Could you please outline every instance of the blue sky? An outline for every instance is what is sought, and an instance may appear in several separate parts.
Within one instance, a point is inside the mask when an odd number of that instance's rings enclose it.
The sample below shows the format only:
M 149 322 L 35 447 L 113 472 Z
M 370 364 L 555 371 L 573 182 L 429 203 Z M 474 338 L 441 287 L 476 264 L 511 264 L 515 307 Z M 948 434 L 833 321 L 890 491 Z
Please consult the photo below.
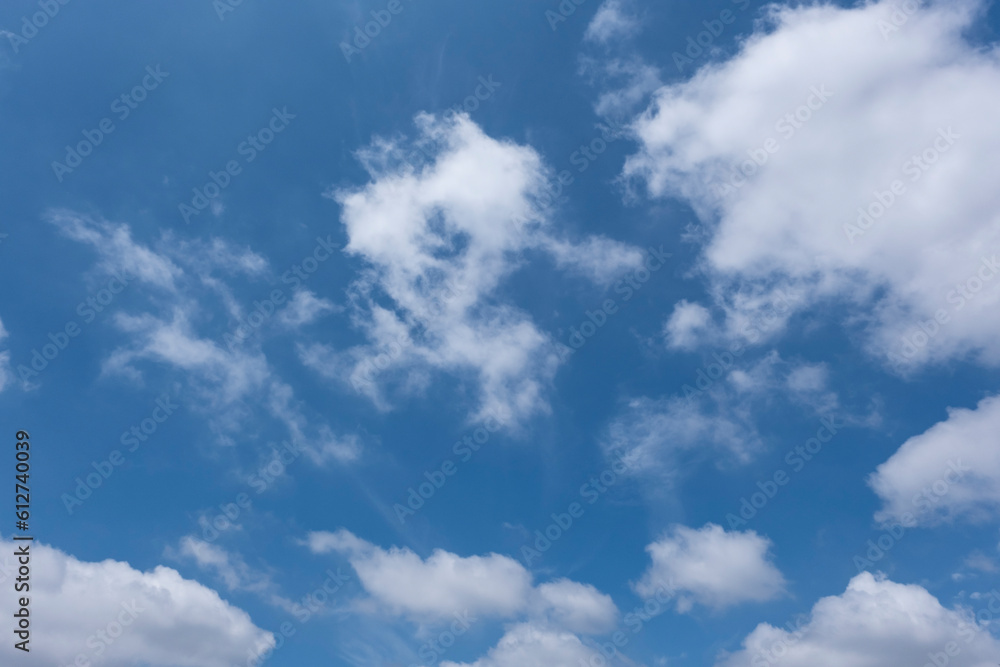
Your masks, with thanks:
M 516 665 L 825 666 L 994 665 L 999 655 L 1000 402 L 997 398 L 1000 202 L 994 182 L 1000 78 L 996 4 L 979 1 L 765 4 L 751 0 L 457 3 L 431 0 L 319 3 L 187 1 L 164 5 L 9 0 L 0 11 L 1 187 L 0 407 L 11 443 L 18 428 L 31 432 L 35 548 L 32 654 L 1 645 L 4 664 L 209 667 L 305 665 L 499 667 Z M 14 609 L 12 557 L 0 556 L 3 610 Z M 12 526 L 0 530 L 10 555 Z

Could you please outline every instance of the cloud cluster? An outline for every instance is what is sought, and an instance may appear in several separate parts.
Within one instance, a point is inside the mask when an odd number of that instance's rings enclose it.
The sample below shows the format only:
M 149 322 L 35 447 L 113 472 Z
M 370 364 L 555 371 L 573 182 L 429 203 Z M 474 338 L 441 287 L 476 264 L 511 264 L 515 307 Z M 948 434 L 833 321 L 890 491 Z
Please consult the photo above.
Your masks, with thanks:
M 301 349 L 302 361 L 326 376 L 357 386 L 379 404 L 387 407 L 383 389 L 389 384 L 412 392 L 424 386 L 432 373 L 443 372 L 470 379 L 478 387 L 474 419 L 492 414 L 505 423 L 515 423 L 546 408 L 545 393 L 561 360 L 555 342 L 522 311 L 504 299 L 501 285 L 521 264 L 523 251 L 535 249 L 553 254 L 560 268 L 583 274 L 600 283 L 639 264 L 641 252 L 603 237 L 589 237 L 578 243 L 553 230 L 545 203 L 550 175 L 534 149 L 488 136 L 465 115 L 461 114 L 442 119 L 424 114 L 416 118 L 419 135 L 413 142 L 380 139 L 358 154 L 373 179 L 363 187 L 328 192 L 343 207 L 341 216 L 349 241 L 344 251 L 363 260 L 367 268 L 352 289 L 354 322 L 368 337 L 370 343 L 341 351 L 322 344 Z M 364 375 L 372 360 L 391 348 L 374 383 Z M 413 154 L 432 156 L 420 165 L 407 159 Z
M 104 275 L 122 272 L 131 291 L 135 282 L 149 300 L 145 311 L 135 314 L 116 309 L 109 319 L 127 339 L 103 359 L 102 373 L 142 383 L 144 369 L 155 363 L 184 373 L 189 396 L 188 405 L 204 414 L 220 440 L 230 444 L 243 430 L 250 415 L 266 413 L 285 426 L 291 439 L 301 445 L 310 459 L 320 464 L 330 460 L 349 462 L 360 456 L 358 444 L 353 436 L 338 436 L 324 423 L 311 425 L 290 386 L 277 375 L 252 333 L 265 328 L 270 316 L 294 329 L 335 308 L 333 304 L 302 289 L 294 293 L 285 309 L 268 300 L 275 290 L 256 287 L 262 295 L 252 307 L 237 300 L 227 279 L 237 275 L 257 281 L 270 275 L 268 260 L 248 249 L 238 248 L 222 240 L 179 240 L 166 233 L 155 249 L 134 240 L 130 227 L 65 210 L 50 211 L 46 219 L 66 237 L 93 247 L 100 257 L 95 272 Z M 223 303 L 232 321 L 221 329 L 208 314 L 199 290 L 206 289 Z
M 429 625 L 447 622 L 459 615 L 513 621 L 500 641 L 486 656 L 473 664 L 477 667 L 504 667 L 508 665 L 540 665 L 563 664 L 593 655 L 581 636 L 602 634 L 615 628 L 619 612 L 611 598 L 591 586 L 562 578 L 535 586 L 530 573 L 515 559 L 497 554 L 464 557 L 438 549 L 425 559 L 406 548 L 381 549 L 343 529 L 335 532 L 315 532 L 308 535 L 305 544 L 313 553 L 335 553 L 346 557 L 370 599 L 370 609 Z
M 710 279 L 714 305 L 725 313 L 732 333 L 755 304 L 747 298 L 781 291 L 796 296 L 796 309 L 843 303 L 854 307 L 854 315 L 845 323 L 869 351 L 905 373 L 925 364 L 972 355 L 989 364 L 1000 362 L 999 310 L 1000 191 L 981 175 L 992 172 L 1000 137 L 992 112 L 1000 103 L 1000 61 L 995 50 L 968 43 L 962 33 L 983 9 L 979 1 L 931 2 L 899 20 L 897 3 L 886 0 L 845 8 L 830 4 L 771 7 L 766 31 L 754 33 L 731 60 L 705 65 L 689 80 L 659 88 L 650 107 L 631 125 L 641 149 L 626 162 L 625 176 L 653 197 L 678 197 L 691 204 L 711 232 L 699 268 Z M 691 346 L 693 332 L 707 321 L 703 310 L 686 303 L 673 316 L 667 330 L 676 346 Z
M 852 579 L 843 595 L 823 598 L 814 605 L 808 622 L 787 630 L 764 624 L 759 625 L 744 641 L 742 650 L 719 659 L 715 667 L 748 667 L 762 665 L 780 665 L 784 667 L 910 667 L 927 664 L 948 665 L 955 667 L 992 667 L 1000 653 L 1000 642 L 991 636 L 988 631 L 960 611 L 945 609 L 937 599 L 920 586 L 899 584 L 870 573 L 862 573 Z
M 217 593 L 194 581 L 183 579 L 175 570 L 161 566 L 147 572 L 138 571 L 125 562 L 107 560 L 97 563 L 83 562 L 55 548 L 34 542 L 31 547 L 32 570 L 31 585 L 32 635 L 31 656 L 49 664 L 75 664 L 78 655 L 104 667 L 127 667 L 139 664 L 155 667 L 226 667 L 244 660 L 249 650 L 258 650 L 274 645 L 273 635 L 256 627 L 246 613 L 221 599 Z M 23 664 L 23 653 L 14 649 L 10 640 L 0 645 L 0 659 L 6 664 Z M 0 614 L 11 619 L 15 610 L 13 595 L 4 595 L 0 601 Z M 15 567 L 6 556 L 3 569 L 4 582 L 15 575 Z M 4 554 L 13 554 L 16 544 L 7 540 L 0 542 Z

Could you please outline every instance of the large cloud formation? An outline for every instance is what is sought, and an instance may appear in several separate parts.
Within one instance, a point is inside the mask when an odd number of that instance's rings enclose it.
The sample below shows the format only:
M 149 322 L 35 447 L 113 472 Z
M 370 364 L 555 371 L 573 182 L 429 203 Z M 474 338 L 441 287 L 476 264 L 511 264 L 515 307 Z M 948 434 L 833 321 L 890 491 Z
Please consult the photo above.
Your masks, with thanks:
M 326 376 L 346 382 L 387 408 L 384 388 L 388 383 L 412 392 L 426 385 L 434 371 L 470 378 L 478 388 L 474 419 L 492 415 L 508 425 L 545 408 L 544 392 L 561 361 L 556 343 L 513 304 L 505 302 L 499 292 L 502 282 L 518 268 L 522 252 L 534 249 L 551 254 L 557 266 L 604 283 L 641 262 L 641 254 L 635 249 L 599 236 L 573 242 L 552 231 L 548 172 L 538 154 L 529 147 L 489 137 L 464 114 L 443 119 L 421 114 L 416 120 L 420 136 L 413 142 L 380 139 L 359 154 L 372 179 L 365 187 L 328 193 L 342 205 L 342 218 L 349 240 L 345 251 L 364 260 L 369 268 L 353 287 L 354 323 L 367 334 L 368 344 L 340 351 L 325 345 L 304 346 L 301 351 L 304 362 Z
M 910 525 L 916 522 L 930 525 L 955 518 L 984 519 L 995 517 L 1000 509 L 1000 449 L 995 445 L 996 435 L 1000 430 L 1000 397 L 994 396 L 981 401 L 975 409 L 950 409 L 948 419 L 907 440 L 893 456 L 879 466 L 869 480 L 870 485 L 883 501 L 883 507 L 876 517 L 881 520 L 894 520 Z
M 1000 107 L 1000 63 L 997 48 L 972 45 L 962 35 L 983 7 L 973 0 L 901 4 L 887 0 L 846 8 L 825 4 L 770 7 L 767 30 L 754 33 L 732 59 L 704 66 L 689 80 L 659 88 L 650 107 L 632 123 L 641 149 L 626 162 L 625 176 L 654 197 L 680 197 L 691 204 L 711 231 L 700 268 L 711 278 L 715 305 L 725 313 L 728 333 L 738 333 L 757 307 L 779 290 L 804 310 L 820 302 L 848 304 L 856 309 L 846 322 L 868 350 L 905 374 L 923 365 L 971 355 L 991 365 L 1000 362 L 1000 307 L 1000 191 L 990 178 L 1000 146 L 994 110 Z M 667 326 L 672 339 L 683 345 L 691 340 L 689 328 L 706 326 L 705 313 L 683 303 Z
M 985 627 L 958 610 L 945 609 L 934 596 L 920 586 L 899 584 L 870 573 L 862 573 L 852 579 L 844 594 L 820 599 L 813 608 L 809 619 L 791 623 L 787 630 L 761 623 L 745 640 L 739 652 L 720 658 L 715 667 L 882 667 L 919 667 L 923 665 L 948 665 L 952 667 L 993 667 L 1000 652 L 1000 642 L 991 636 Z M 984 606 L 991 619 L 994 613 Z
M 78 656 L 103 667 L 131 667 L 138 664 L 154 667 L 227 667 L 245 660 L 249 652 L 257 653 L 275 644 L 273 635 L 255 626 L 247 613 L 222 600 L 216 592 L 196 582 L 182 578 L 176 570 L 160 566 L 149 572 L 136 571 L 128 563 L 110 560 L 97 563 L 83 562 L 57 549 L 38 543 L 31 543 L 30 607 L 31 623 L 30 664 L 78 664 Z M 4 555 L 2 579 L 6 588 L 16 575 L 17 565 L 9 555 L 15 552 L 15 542 L 0 541 Z M 13 640 L 0 644 L 0 662 L 11 665 L 26 665 L 25 654 L 13 648 Z M 11 594 L 0 597 L 0 616 L 12 619 L 16 604 Z
M 534 586 L 531 575 L 517 560 L 498 554 L 465 557 L 438 549 L 425 559 L 407 548 L 384 549 L 359 538 L 346 530 L 310 533 L 304 544 L 314 553 L 335 553 L 346 557 L 370 599 L 357 601 L 357 608 L 393 616 L 401 616 L 425 625 L 445 624 L 456 618 L 499 619 L 511 622 L 497 645 L 469 667 L 547 667 L 551 665 L 575 665 L 596 655 L 586 636 L 607 633 L 616 626 L 618 610 L 611 598 L 591 586 L 563 578 Z M 444 661 L 441 667 L 461 667 L 456 662 Z

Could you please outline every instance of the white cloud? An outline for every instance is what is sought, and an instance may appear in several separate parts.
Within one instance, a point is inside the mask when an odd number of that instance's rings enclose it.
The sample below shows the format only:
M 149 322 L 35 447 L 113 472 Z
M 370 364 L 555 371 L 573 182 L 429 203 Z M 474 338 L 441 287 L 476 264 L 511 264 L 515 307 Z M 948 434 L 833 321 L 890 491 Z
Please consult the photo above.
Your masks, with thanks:
M 279 316 L 280 320 L 289 327 L 296 328 L 314 321 L 326 313 L 337 312 L 341 309 L 327 299 L 319 298 L 310 290 L 298 290 L 293 298 L 281 312 Z
M 967 620 L 959 610 L 948 610 L 921 586 L 899 584 L 864 572 L 851 580 L 844 594 L 821 599 L 814 605 L 809 621 L 794 629 L 785 630 L 766 624 L 759 625 L 744 641 L 742 650 L 732 655 L 721 657 L 715 667 L 748 667 L 771 664 L 787 667 L 911 667 L 929 664 L 949 665 L 953 667 L 993 667 L 1000 652 L 1000 642 L 993 638 L 985 628 Z
M 627 11 L 623 0 L 605 0 L 586 29 L 585 39 L 603 42 L 622 37 L 628 37 L 639 31 L 640 25 L 638 18 L 632 15 Z
M 665 335 L 669 347 L 681 349 L 695 349 L 704 339 L 704 333 L 711 321 L 711 315 L 708 309 L 701 305 L 683 300 L 676 304 L 672 313 L 665 326 Z
M 625 173 L 655 197 L 677 196 L 691 203 L 713 234 L 701 261 L 716 300 L 739 330 L 737 318 L 747 307 L 736 300 L 749 293 L 765 296 L 780 289 L 798 298 L 795 307 L 802 310 L 821 302 L 845 302 L 858 308 L 848 324 L 872 354 L 903 359 L 903 334 L 917 341 L 906 353 L 914 363 L 936 362 L 972 354 L 989 363 L 999 363 L 1000 277 L 980 262 L 1000 251 L 1000 191 L 981 174 L 991 173 L 1000 145 L 1000 132 L 990 111 L 1000 106 L 1000 67 L 995 50 L 966 43 L 962 33 L 982 9 L 978 1 L 932 2 L 915 12 L 898 31 L 882 34 L 898 4 L 887 0 L 845 8 L 827 4 L 772 8 L 769 29 L 748 39 L 731 60 L 704 66 L 688 81 L 663 87 L 632 127 L 642 148 L 626 164 Z M 849 240 L 844 227 L 856 223 L 859 207 L 878 213 L 880 196 L 889 208 L 864 234 Z M 941 326 L 931 321 L 940 310 L 949 321 Z M 920 329 L 921 323 L 933 332 L 930 343 Z M 897 179 L 906 191 L 889 192 Z M 913 157 L 933 163 L 917 167 Z
M 175 570 L 161 566 L 144 573 L 123 562 L 108 560 L 97 563 L 82 562 L 64 552 L 39 543 L 31 543 L 32 574 L 30 604 L 32 622 L 31 655 L 42 664 L 72 664 L 80 654 L 101 667 L 130 667 L 139 663 L 153 667 L 226 667 L 244 660 L 249 650 L 259 650 L 274 644 L 273 636 L 254 625 L 247 613 L 223 601 L 216 592 L 196 582 L 182 578 Z M 2 541 L 5 587 L 16 572 L 10 554 L 15 553 L 15 542 Z M 23 653 L 14 649 L 10 638 L 0 645 L 0 660 L 7 664 L 23 664 Z M 14 617 L 14 597 L 6 594 L 0 598 L 0 613 L 7 619 Z
M 114 224 L 104 220 L 99 220 L 67 210 L 60 209 L 51 211 L 46 216 L 47 221 L 54 225 L 68 238 L 93 246 L 101 258 L 100 268 L 107 273 L 114 273 L 123 269 L 140 280 L 171 291 L 176 289 L 175 281 L 181 276 L 181 269 L 165 257 L 134 241 L 129 226 L 124 224 Z
M 982 399 L 975 409 L 955 408 L 948 409 L 948 419 L 933 426 L 922 434 L 910 438 L 885 462 L 880 465 L 869 479 L 869 484 L 882 500 L 883 506 L 876 519 L 903 521 L 907 514 L 920 523 L 931 524 L 960 517 L 976 520 L 996 517 L 1000 508 L 1000 450 L 988 444 L 995 442 L 1000 425 L 1000 396 Z
M 373 179 L 362 188 L 328 193 L 342 205 L 342 218 L 349 240 L 345 251 L 363 259 L 369 267 L 353 288 L 354 323 L 366 333 L 370 344 L 339 352 L 323 345 L 302 348 L 303 361 L 324 375 L 350 383 L 362 376 L 369 362 L 383 352 L 381 347 L 404 336 L 410 343 L 390 358 L 390 367 L 362 390 L 385 407 L 381 389 L 392 379 L 411 391 L 419 390 L 433 371 L 472 377 L 478 387 L 476 418 L 481 420 L 491 413 L 505 423 L 515 423 L 547 407 L 544 395 L 560 362 L 556 343 L 515 306 L 500 299 L 500 285 L 520 266 L 520 251 L 536 248 L 553 252 L 559 262 L 586 272 L 598 283 L 634 264 L 639 255 L 618 243 L 594 237 L 575 245 L 551 230 L 543 202 L 549 185 L 549 173 L 533 149 L 489 137 L 464 114 L 442 119 L 420 114 L 416 120 L 420 136 L 413 142 L 379 139 L 358 154 Z M 418 147 L 434 158 L 418 168 L 403 161 L 401 156 Z
M 382 549 L 342 529 L 336 532 L 311 532 L 303 543 L 314 553 L 337 553 L 346 557 L 368 595 L 384 610 L 422 624 L 450 620 L 456 615 L 525 620 L 532 627 L 554 637 L 566 632 L 587 635 L 604 633 L 614 628 L 618 617 L 618 610 L 611 598 L 592 586 L 562 578 L 534 587 L 531 574 L 517 560 L 498 554 L 463 557 L 437 548 L 426 560 L 407 548 Z
M 620 451 L 629 468 L 637 474 L 654 476 L 658 487 L 663 489 L 663 480 L 675 477 L 685 455 L 714 454 L 718 466 L 748 463 L 765 445 L 757 426 L 757 414 L 778 397 L 784 397 L 796 404 L 808 407 L 817 415 L 827 414 L 839 407 L 838 395 L 828 388 L 825 365 L 785 361 L 774 350 L 751 363 L 722 349 L 706 359 L 706 363 L 682 384 L 683 395 L 656 399 L 645 397 L 631 399 L 610 425 L 604 443 L 605 452 L 610 456 Z M 848 415 L 840 415 L 846 422 L 858 421 Z
M 770 559 L 771 542 L 753 531 L 741 532 L 728 532 L 718 525 L 709 524 L 698 530 L 679 525 L 673 527 L 667 536 L 647 547 L 653 563 L 635 587 L 637 593 L 645 597 L 651 597 L 662 588 L 678 595 L 678 611 L 686 612 L 696 603 L 718 610 L 745 602 L 764 602 L 785 595 L 785 579 Z
M 531 576 L 516 560 L 497 554 L 464 558 L 442 550 L 436 550 L 425 560 L 407 548 L 393 548 L 387 551 L 358 538 L 345 529 L 334 533 L 322 532 L 309 534 L 307 544 L 314 553 L 339 553 L 346 556 L 365 589 L 373 598 L 393 612 L 419 618 L 449 619 L 452 615 L 468 612 L 474 615 L 509 617 L 523 610 L 532 591 Z
M 259 405 L 288 429 L 291 438 L 316 463 L 353 461 L 361 455 L 357 437 L 336 435 L 326 423 L 310 424 L 300 403 L 295 400 L 292 389 L 275 374 L 259 344 L 251 339 L 275 311 L 259 306 L 250 317 L 227 283 L 216 274 L 262 279 L 270 270 L 266 259 L 249 249 L 236 247 L 220 238 L 207 241 L 178 239 L 169 233 L 163 234 L 156 251 L 133 240 L 129 225 L 118 225 L 65 210 L 50 212 L 46 218 L 68 237 L 94 246 L 102 257 L 98 268 L 111 274 L 124 268 L 140 282 L 167 290 L 167 298 L 150 299 L 149 312 L 134 314 L 117 311 L 109 318 L 129 339 L 103 359 L 103 374 L 124 377 L 141 384 L 144 367 L 150 362 L 186 372 L 189 405 L 207 415 L 211 429 L 225 444 L 234 444 L 233 435 L 243 431 Z M 238 322 L 211 336 L 200 331 L 215 320 L 198 290 L 206 287 L 221 299 L 231 317 Z M 333 305 L 308 293 L 298 292 L 289 306 L 297 321 L 313 317 Z M 256 314 L 262 321 L 254 325 Z
M 481 658 L 472 663 L 458 663 L 450 661 L 443 661 L 440 667 L 566 667 L 587 664 L 597 652 L 587 647 L 575 634 L 536 627 L 531 624 L 526 623 L 513 626 L 488 653 L 486 657 Z
M 229 591 L 239 590 L 261 592 L 271 588 L 271 580 L 267 575 L 253 570 L 239 554 L 229 552 L 219 546 L 191 536 L 185 536 L 181 540 L 177 550 L 167 548 L 166 555 L 172 558 L 193 560 L 199 568 L 214 572 L 225 584 Z
M 599 634 L 609 631 L 615 627 L 618 611 L 610 596 L 599 592 L 595 587 L 565 579 L 539 585 L 536 592 L 536 601 L 532 603 L 535 613 L 548 620 L 550 625 L 581 634 Z

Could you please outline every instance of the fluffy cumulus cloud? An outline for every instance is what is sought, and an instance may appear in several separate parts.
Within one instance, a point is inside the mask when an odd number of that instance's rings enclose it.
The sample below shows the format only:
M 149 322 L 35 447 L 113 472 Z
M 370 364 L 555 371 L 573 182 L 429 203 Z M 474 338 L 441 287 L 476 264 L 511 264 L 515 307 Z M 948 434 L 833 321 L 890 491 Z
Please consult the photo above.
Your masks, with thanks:
M 535 586 L 530 573 L 516 560 L 499 554 L 464 557 L 438 549 L 425 560 L 407 548 L 383 549 L 359 538 L 346 530 L 310 533 L 304 543 L 313 553 L 337 553 L 346 557 L 371 601 L 360 601 L 359 607 L 406 617 L 425 626 L 449 622 L 455 618 L 494 618 L 511 622 L 503 638 L 486 656 L 472 664 L 481 667 L 502 667 L 508 665 L 541 665 L 564 664 L 592 656 L 586 637 L 610 632 L 617 624 L 618 610 L 611 598 L 592 586 L 562 578 Z
M 260 295 L 275 293 L 256 284 L 270 273 L 268 261 L 247 248 L 238 248 L 222 240 L 182 240 L 165 233 L 153 248 L 134 239 L 130 226 L 58 209 L 45 217 L 66 237 L 93 247 L 100 258 L 91 281 L 105 289 L 96 292 L 101 311 L 127 339 L 110 352 L 102 363 L 103 374 L 142 383 L 145 369 L 157 365 L 185 372 L 188 405 L 207 416 L 212 429 L 223 443 L 231 444 L 252 416 L 264 412 L 288 428 L 289 438 L 316 463 L 354 461 L 360 454 L 355 437 L 336 435 L 326 423 L 311 423 L 289 385 L 277 377 L 259 342 L 278 306 Z M 297 291 L 274 319 L 296 328 L 335 308 L 332 303 L 307 291 Z M 133 313 L 119 309 L 110 290 L 140 292 L 150 299 L 143 312 Z M 235 296 L 230 278 L 249 278 L 259 299 L 243 303 Z M 206 304 L 212 296 L 224 306 L 231 320 L 209 330 L 215 319 Z M 100 296 L 107 291 L 111 302 Z
M 540 628 L 530 624 L 518 624 L 507 631 L 495 647 L 491 648 L 486 656 L 471 663 L 442 662 L 441 667 L 537 667 L 572 666 L 589 664 L 592 658 L 599 654 L 586 646 L 577 636 L 572 633 Z
M 556 344 L 525 313 L 501 297 L 501 284 L 521 263 L 522 251 L 536 249 L 554 254 L 560 268 L 581 272 L 599 283 L 641 262 L 641 252 L 596 236 L 576 244 L 553 230 L 547 213 L 549 174 L 534 149 L 489 137 L 464 114 L 441 119 L 420 114 L 416 119 L 419 134 L 415 141 L 378 140 L 359 154 L 372 179 L 365 187 L 329 192 L 342 206 L 342 219 L 349 241 L 344 251 L 362 259 L 368 267 L 352 289 L 353 321 L 368 336 L 368 344 L 340 351 L 320 344 L 301 348 L 303 361 L 325 375 L 348 383 L 385 407 L 384 387 L 389 384 L 410 392 L 422 389 L 436 371 L 470 378 L 478 388 L 476 419 L 491 414 L 509 424 L 545 408 L 544 394 L 561 360 Z
M 813 607 L 810 617 L 783 629 L 762 623 L 743 641 L 742 650 L 720 658 L 715 667 L 753 667 L 779 664 L 783 667 L 918 667 L 922 665 L 949 665 L 953 667 L 993 667 L 1000 652 L 1000 642 L 962 610 L 949 610 L 925 589 L 916 585 L 903 585 L 869 573 L 862 573 L 855 577 L 842 595 L 823 598 Z M 984 605 L 984 611 L 992 618 L 994 614 Z
M 997 50 L 968 43 L 962 33 L 983 9 L 977 1 L 901 3 L 885 0 L 844 8 L 829 3 L 769 8 L 769 29 L 751 36 L 732 59 L 703 66 L 691 79 L 659 88 L 647 110 L 631 124 L 641 149 L 626 162 L 625 176 L 653 197 L 678 197 L 690 203 L 711 231 L 699 266 L 711 281 L 715 307 L 726 313 L 731 334 L 762 300 L 779 291 L 795 299 L 795 309 L 806 309 L 821 302 L 853 305 L 854 314 L 847 323 L 868 350 L 905 374 L 924 364 L 970 355 L 988 363 L 1000 362 L 1000 340 L 994 334 L 1000 324 L 1000 191 L 981 175 L 992 172 L 1000 135 L 991 111 L 1000 105 L 1000 61 Z M 702 312 L 686 304 L 673 316 L 667 330 L 675 344 L 684 347 L 706 319 Z
M 879 466 L 869 479 L 869 484 L 882 500 L 883 507 L 876 517 L 881 520 L 895 520 L 911 525 L 914 521 L 926 524 L 933 524 L 959 517 L 975 520 L 994 518 L 1000 510 L 1000 452 L 994 444 L 1000 427 L 1000 397 L 994 396 L 981 401 L 975 409 L 950 409 L 946 420 L 907 440 L 893 456 Z
M 128 667 L 139 664 L 155 667 L 227 667 L 245 660 L 249 651 L 258 652 L 274 645 L 274 635 L 255 626 L 248 614 L 222 600 L 215 591 L 180 576 L 175 570 L 161 566 L 144 573 L 123 562 L 108 560 L 98 563 L 83 562 L 52 547 L 33 542 L 31 547 L 32 571 L 30 606 L 32 622 L 31 655 L 42 664 L 78 664 L 78 656 L 103 667 Z M 16 566 L 9 554 L 14 553 L 15 543 L 2 540 L 3 557 L 2 578 L 8 584 L 16 574 Z M 14 649 L 12 640 L 0 645 L 0 660 L 5 664 L 23 664 L 23 653 Z M 13 596 L 5 595 L 0 600 L 0 613 L 10 620 L 15 612 Z
M 785 595 L 785 579 L 770 559 L 771 542 L 753 531 L 741 532 L 728 532 L 718 525 L 708 524 L 699 530 L 682 526 L 674 526 L 668 535 L 647 547 L 653 563 L 635 586 L 637 593 L 648 598 L 663 590 L 677 594 L 679 612 L 687 612 L 696 603 L 716 610 L 747 602 L 764 602 Z
M 510 616 L 522 610 L 532 590 L 531 575 L 516 560 L 496 554 L 463 558 L 442 550 L 436 550 L 425 560 L 407 548 L 383 549 L 365 541 L 343 529 L 334 533 L 320 532 L 310 534 L 306 543 L 314 553 L 338 553 L 346 556 L 366 591 L 377 601 L 394 613 L 446 619 L 457 613 Z

